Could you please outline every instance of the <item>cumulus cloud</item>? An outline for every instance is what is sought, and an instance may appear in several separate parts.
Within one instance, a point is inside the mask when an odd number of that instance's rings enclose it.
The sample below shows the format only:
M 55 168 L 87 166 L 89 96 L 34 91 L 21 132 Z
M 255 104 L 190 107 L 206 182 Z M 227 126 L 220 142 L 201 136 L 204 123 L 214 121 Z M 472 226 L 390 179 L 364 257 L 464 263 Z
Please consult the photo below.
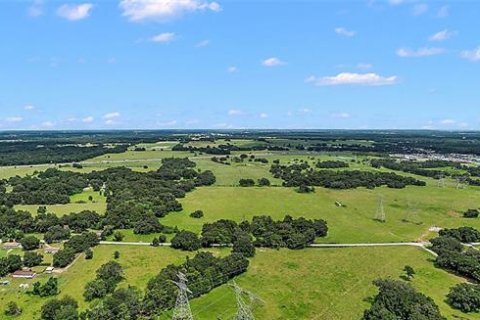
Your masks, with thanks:
M 480 61 L 480 46 L 475 49 L 469 50 L 465 50 L 460 53 L 460 56 L 465 59 L 475 62 L 476 62 Z
M 93 116 L 89 116 L 82 119 L 83 124 L 84 123 L 92 123 L 94 121 L 94 117 Z
M 35 109 L 35 106 L 31 105 L 26 105 L 25 107 L 24 105 L 24 110 L 30 111 Z
M 105 120 L 105 124 L 107 125 L 111 125 L 115 124 L 120 116 L 120 113 L 118 112 L 112 112 L 104 115 L 103 118 Z
M 423 14 L 427 12 L 429 8 L 429 6 L 427 4 L 421 3 L 413 6 L 412 14 L 415 16 L 418 16 Z
M 84 19 L 89 17 L 91 9 L 93 8 L 93 4 L 89 3 L 83 3 L 85 4 L 81 4 L 75 5 L 67 4 L 60 6 L 57 10 L 57 15 L 68 20 L 72 21 L 76 21 Z
M 271 57 L 262 61 L 262 65 L 267 67 L 271 67 L 280 66 L 285 64 L 285 62 L 276 57 Z
M 455 32 L 445 29 L 434 34 L 429 37 L 429 41 L 434 41 L 438 42 L 447 40 L 451 38 L 451 37 L 455 35 Z
M 337 34 L 343 36 L 348 37 L 352 37 L 356 35 L 356 32 L 342 27 L 338 27 L 334 29 Z
M 442 48 L 430 47 L 423 47 L 415 50 L 408 48 L 401 48 L 396 51 L 396 54 L 400 57 L 424 57 L 437 55 L 442 54 L 446 51 Z
M 261 118 L 268 118 L 268 114 L 266 113 L 260 113 L 259 116 Z
M 5 122 L 10 123 L 17 123 L 23 121 L 23 117 L 19 116 L 13 116 L 5 118 Z
M 328 76 L 320 77 L 312 76 L 308 77 L 305 81 L 307 83 L 311 83 L 317 86 L 324 86 L 347 85 L 352 85 L 375 86 L 391 85 L 398 82 L 398 76 L 389 76 L 387 77 L 379 75 L 375 73 L 353 73 L 343 72 L 345 73 L 340 73 L 334 76 Z
M 150 38 L 150 41 L 158 43 L 168 43 L 174 40 L 175 38 L 175 34 L 173 33 L 167 32 L 165 33 L 161 33 L 154 36 Z
M 123 12 L 123 15 L 131 21 L 137 22 L 144 21 L 167 21 L 180 16 L 184 14 L 199 11 L 212 11 L 217 12 L 221 10 L 220 5 L 216 2 L 210 2 L 199 0 L 122 0 L 120 3 L 120 7 Z
M 239 116 L 244 115 L 244 112 L 242 110 L 236 109 L 231 109 L 228 111 L 228 115 L 231 116 Z

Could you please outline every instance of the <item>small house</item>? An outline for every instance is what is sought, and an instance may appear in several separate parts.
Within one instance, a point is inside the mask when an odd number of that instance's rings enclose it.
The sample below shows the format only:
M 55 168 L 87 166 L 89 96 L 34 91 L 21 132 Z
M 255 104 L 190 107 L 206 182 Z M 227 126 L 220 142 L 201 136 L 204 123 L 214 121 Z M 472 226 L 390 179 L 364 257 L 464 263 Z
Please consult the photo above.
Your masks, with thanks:
M 44 272 L 44 273 L 49 274 L 53 273 L 54 269 L 54 267 L 50 266 L 46 268 Z
M 45 247 L 44 250 L 45 253 L 49 254 L 53 254 L 57 253 L 60 249 L 55 247 Z
M 2 248 L 8 250 L 12 249 L 16 249 L 21 248 L 21 244 L 17 242 L 7 242 L 2 245 Z
M 36 273 L 32 271 L 28 271 L 18 270 L 11 274 L 13 278 L 18 278 L 31 279 L 35 277 L 36 275 Z

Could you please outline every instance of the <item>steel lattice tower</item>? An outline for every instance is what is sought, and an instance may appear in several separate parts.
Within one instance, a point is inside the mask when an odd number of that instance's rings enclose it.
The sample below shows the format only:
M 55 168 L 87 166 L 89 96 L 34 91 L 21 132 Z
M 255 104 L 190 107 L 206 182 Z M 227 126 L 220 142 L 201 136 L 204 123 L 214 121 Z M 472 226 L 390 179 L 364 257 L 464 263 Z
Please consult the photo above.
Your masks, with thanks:
M 381 196 L 380 198 L 379 196 L 377 211 L 376 210 L 375 220 L 382 222 L 384 222 L 386 221 L 384 208 L 383 201 L 383 196 Z
M 178 279 L 175 283 L 179 289 L 178 295 L 177 296 L 175 308 L 174 308 L 172 320 L 193 320 L 193 316 L 190 307 L 188 298 L 188 294 L 192 292 L 187 288 L 187 279 L 184 273 L 179 272 L 177 275 Z
M 244 301 L 243 296 L 245 294 L 250 295 L 249 293 L 237 285 L 235 281 L 233 281 L 232 285 L 234 292 L 235 290 L 237 305 L 237 312 L 234 317 L 233 319 L 236 320 L 253 320 L 255 319 L 249 305 Z

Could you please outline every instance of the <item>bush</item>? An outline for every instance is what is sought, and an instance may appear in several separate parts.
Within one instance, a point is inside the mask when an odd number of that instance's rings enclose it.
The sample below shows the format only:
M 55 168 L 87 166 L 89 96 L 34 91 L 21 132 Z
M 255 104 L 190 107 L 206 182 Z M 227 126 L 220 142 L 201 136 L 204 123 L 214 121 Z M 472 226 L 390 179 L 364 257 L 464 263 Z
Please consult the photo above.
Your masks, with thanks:
M 373 300 L 371 308 L 365 311 L 363 318 L 365 320 L 392 320 L 401 319 L 418 320 L 423 319 L 428 320 L 446 320 L 441 314 L 438 307 L 432 299 L 418 292 L 409 284 L 401 281 L 391 280 L 382 280 L 380 279 L 373 282 L 378 287 L 379 292 Z
M 270 186 L 271 184 L 269 179 L 265 178 L 262 178 L 258 179 L 258 185 L 261 186 Z
M 74 299 L 69 296 L 66 296 L 61 299 L 53 299 L 48 301 L 42 306 L 41 311 L 41 319 L 46 320 L 58 320 L 62 319 L 74 320 L 78 319 L 78 313 L 77 311 L 78 307 L 78 303 Z
M 114 237 L 114 241 L 119 242 L 123 241 L 124 236 L 121 232 L 117 231 L 116 231 L 113 236 Z
M 7 305 L 7 307 L 4 312 L 5 315 L 8 316 L 17 316 L 21 314 L 22 313 L 22 309 L 18 306 L 16 302 L 12 301 L 10 301 Z
M 253 257 L 255 256 L 255 252 L 256 250 L 251 237 L 250 235 L 242 232 L 242 233 L 238 234 L 237 237 L 236 241 L 233 243 L 233 247 L 232 252 L 241 254 L 246 257 Z
M 43 255 L 40 254 L 35 252 L 32 252 L 28 251 L 30 252 L 25 252 L 24 256 L 23 261 L 24 266 L 31 268 L 32 267 L 37 266 L 41 264 L 43 260 Z
M 171 242 L 172 246 L 172 248 L 179 249 L 187 251 L 194 251 L 198 250 L 201 246 L 201 242 L 197 235 L 194 233 L 190 231 L 181 231 L 175 235 Z
M 33 295 L 37 295 L 41 297 L 45 297 L 57 295 L 59 292 L 58 286 L 58 282 L 57 278 L 50 277 L 46 283 L 42 285 L 40 282 L 35 282 L 33 286 L 33 290 L 32 293 Z
M 193 212 L 190 215 L 190 217 L 195 218 L 201 218 L 205 215 L 204 214 L 202 210 L 197 210 Z
M 85 259 L 89 260 L 93 258 L 93 250 L 91 248 L 87 248 L 89 249 L 85 250 Z
M 239 181 L 239 185 L 243 187 L 251 187 L 255 185 L 255 181 L 252 179 L 240 179 Z
M 58 252 L 53 255 L 53 266 L 59 268 L 63 268 L 70 264 L 75 258 L 75 251 L 73 251 L 73 249 L 68 248 L 63 250 L 59 250 Z
M 463 216 L 466 218 L 478 218 L 479 214 L 480 214 L 478 210 L 476 209 L 469 209 L 463 213 Z
M 33 250 L 38 249 L 40 244 L 40 240 L 34 236 L 27 236 L 20 240 L 21 245 L 24 250 Z
M 478 312 L 480 309 L 480 286 L 466 283 L 461 283 L 451 288 L 449 293 L 447 296 L 447 303 L 453 308 L 458 309 L 465 313 L 472 312 Z
M 85 285 L 84 293 L 83 295 L 86 301 L 91 301 L 97 298 L 102 298 L 106 296 L 107 294 L 107 286 L 104 280 L 94 280 L 89 282 Z

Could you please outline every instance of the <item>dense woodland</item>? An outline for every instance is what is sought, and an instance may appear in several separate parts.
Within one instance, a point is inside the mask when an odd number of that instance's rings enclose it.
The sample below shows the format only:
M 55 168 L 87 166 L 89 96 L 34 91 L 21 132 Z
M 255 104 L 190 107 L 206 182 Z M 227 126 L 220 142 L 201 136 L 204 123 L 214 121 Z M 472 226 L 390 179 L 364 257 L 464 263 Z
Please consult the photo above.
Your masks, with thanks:
M 283 185 L 289 187 L 318 186 L 335 189 L 348 189 L 360 187 L 364 187 L 372 189 L 381 186 L 386 186 L 392 188 L 403 188 L 409 185 L 421 186 L 425 186 L 426 182 L 410 177 L 401 176 L 394 173 L 382 172 L 376 172 L 353 170 L 315 170 L 306 162 L 302 162 L 288 165 L 273 164 L 270 170 L 274 177 L 284 180 Z

